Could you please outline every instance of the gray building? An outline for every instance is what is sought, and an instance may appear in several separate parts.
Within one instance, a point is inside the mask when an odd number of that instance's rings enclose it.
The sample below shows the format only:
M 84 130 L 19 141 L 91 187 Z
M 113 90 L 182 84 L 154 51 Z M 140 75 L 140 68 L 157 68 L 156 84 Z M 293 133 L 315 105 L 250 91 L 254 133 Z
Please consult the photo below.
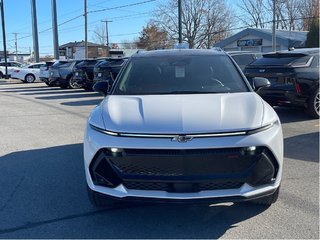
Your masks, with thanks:
M 248 28 L 242 31 L 241 31 L 236 34 L 216 43 L 213 47 L 219 47 L 226 51 L 243 51 L 266 52 L 272 52 L 272 29 L 266 29 Z M 296 48 L 300 48 L 305 46 L 305 42 L 307 37 L 307 31 L 294 31 L 280 30 L 276 30 L 276 50 L 287 50 L 292 47 Z

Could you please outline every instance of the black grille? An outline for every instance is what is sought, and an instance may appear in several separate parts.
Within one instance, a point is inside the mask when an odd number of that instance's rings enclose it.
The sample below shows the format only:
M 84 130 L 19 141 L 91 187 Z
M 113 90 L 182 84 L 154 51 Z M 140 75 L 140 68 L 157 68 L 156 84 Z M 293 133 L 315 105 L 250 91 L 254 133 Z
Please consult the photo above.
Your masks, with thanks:
M 90 172 L 94 184 L 109 187 L 115 187 L 122 183 L 129 189 L 146 190 L 157 190 L 171 192 L 195 192 L 208 190 L 235 189 L 239 188 L 245 183 L 255 186 L 271 183 L 275 179 L 278 169 L 278 164 L 271 152 L 266 147 L 257 147 L 254 152 L 249 152 L 244 148 L 214 149 L 182 150 L 157 150 L 123 149 L 115 153 L 108 149 L 101 149 L 96 155 L 90 165 Z
M 181 150 L 146 150 L 126 149 L 119 155 L 112 155 L 106 150 L 104 154 L 109 155 L 109 159 L 113 165 L 119 172 L 122 175 L 151 176 L 175 177 L 187 176 L 191 177 L 196 176 L 204 177 L 208 175 L 224 175 L 228 174 L 233 175 L 241 175 L 254 164 L 257 158 L 257 155 L 245 155 L 241 152 L 241 148 L 231 148 L 227 149 Z
M 186 192 L 194 192 L 210 190 L 236 189 L 241 187 L 244 183 L 245 182 L 219 182 L 221 183 L 213 182 L 206 182 L 204 183 L 193 183 L 185 184 L 186 189 L 190 189 Z M 124 186 L 129 189 L 142 190 L 154 190 L 172 192 L 176 192 L 175 184 L 173 183 L 157 182 L 143 182 L 129 181 L 125 181 L 124 183 L 123 181 Z

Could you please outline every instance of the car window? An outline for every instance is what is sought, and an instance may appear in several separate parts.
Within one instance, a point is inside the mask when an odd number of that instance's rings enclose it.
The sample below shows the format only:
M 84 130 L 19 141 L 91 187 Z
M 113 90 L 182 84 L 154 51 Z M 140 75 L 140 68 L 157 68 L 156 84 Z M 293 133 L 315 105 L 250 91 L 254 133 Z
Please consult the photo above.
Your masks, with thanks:
M 216 56 L 174 56 L 172 57 L 134 58 L 129 62 L 117 82 L 114 88 L 113 94 L 117 94 L 121 95 L 125 94 L 129 95 L 144 94 L 158 94 L 211 93 L 240 92 L 249 90 L 243 79 L 229 57 L 224 55 L 218 55 Z
M 255 57 L 251 54 L 244 54 L 242 55 L 235 55 L 231 57 L 236 61 L 236 63 L 239 65 L 247 65 L 254 61 L 255 59 Z
M 21 67 L 22 65 L 23 64 L 13 62 L 9 63 L 12 64 L 9 66 L 17 67 Z

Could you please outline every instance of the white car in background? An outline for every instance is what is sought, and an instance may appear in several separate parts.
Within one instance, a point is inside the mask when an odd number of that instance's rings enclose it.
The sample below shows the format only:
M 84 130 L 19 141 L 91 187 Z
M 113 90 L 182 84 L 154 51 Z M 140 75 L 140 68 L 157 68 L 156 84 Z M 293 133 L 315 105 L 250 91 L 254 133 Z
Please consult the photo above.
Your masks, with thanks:
M 12 73 L 15 69 L 19 68 L 23 65 L 21 63 L 14 61 L 7 61 L 7 64 L 3 61 L 1 61 L 0 64 L 0 79 L 4 78 L 4 77 L 6 73 L 5 66 L 7 65 L 7 73 L 8 77 L 10 77 Z
M 15 69 L 11 74 L 11 78 L 18 79 L 26 83 L 32 83 L 37 80 L 39 80 L 40 68 L 40 67 L 44 65 L 44 63 L 36 63 L 28 65 L 28 66 Z

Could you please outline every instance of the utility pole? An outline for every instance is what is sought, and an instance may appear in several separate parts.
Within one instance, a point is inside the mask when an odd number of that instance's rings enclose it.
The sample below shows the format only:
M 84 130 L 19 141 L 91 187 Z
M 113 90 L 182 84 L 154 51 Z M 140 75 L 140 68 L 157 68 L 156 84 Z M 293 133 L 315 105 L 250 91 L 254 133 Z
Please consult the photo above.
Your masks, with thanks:
M 39 54 L 39 48 L 38 37 L 37 20 L 36 6 L 36 2 L 35 0 L 31 0 L 31 5 L 32 23 L 33 41 L 34 54 L 35 62 L 39 62 L 40 61 Z
M 106 21 L 101 21 L 106 23 L 106 44 L 108 52 L 108 57 L 110 55 L 109 52 L 110 47 L 109 46 L 109 40 L 108 27 L 108 23 L 113 21 L 104 20 Z
M 88 58 L 88 49 L 87 34 L 87 0 L 84 0 L 84 9 L 85 25 L 85 58 Z
M 4 56 L 5 60 L 4 59 L 5 63 L 5 79 L 8 79 L 7 62 L 7 58 L 6 41 L 6 37 L 5 26 L 4 9 L 4 3 L 3 1 L 5 0 L 1 0 L 0 4 L 1 12 L 2 29 L 3 41 Z
M 276 19 L 275 21 L 276 13 L 275 15 L 276 9 L 276 0 L 273 0 L 273 19 L 272 23 L 273 21 L 272 30 L 272 51 L 274 51 L 275 53 L 276 49 Z
M 15 37 L 15 49 L 16 57 L 16 61 L 18 61 L 18 50 L 17 37 L 18 33 L 13 33 Z
M 56 4 L 56 0 L 52 0 L 52 20 L 53 38 L 54 53 L 54 57 L 57 61 L 59 58 L 59 50 L 58 33 L 57 15 Z
M 178 0 L 178 20 L 179 36 L 179 43 L 182 43 L 182 18 L 181 20 L 182 16 L 181 17 L 182 13 L 181 0 Z

